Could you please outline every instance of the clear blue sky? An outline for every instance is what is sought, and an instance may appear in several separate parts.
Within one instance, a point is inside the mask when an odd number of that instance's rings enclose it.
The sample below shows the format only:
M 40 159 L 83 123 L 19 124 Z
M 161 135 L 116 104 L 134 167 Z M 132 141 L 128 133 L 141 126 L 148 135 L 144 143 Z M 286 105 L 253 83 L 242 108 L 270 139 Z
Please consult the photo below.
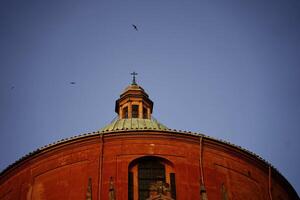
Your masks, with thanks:
M 167 0 L 105 1 L 70 0 L 28 1 L 1 0 L 0 7 L 0 163 L 1 170 L 30 151 L 63 138 L 98 130 L 115 117 L 114 104 L 120 93 L 130 82 L 130 73 L 134 70 L 139 73 L 137 81 L 149 94 L 154 103 L 154 116 L 168 127 L 183 130 L 199 132 L 239 145 L 256 153 L 270 162 L 286 177 L 299 193 L 300 189 L 300 141 L 300 0 L 251 0 L 245 1 L 235 0 L 206 0 L 184 1 Z M 137 24 L 139 31 L 133 30 L 131 24 Z M 73 80 L 76 84 L 70 85 Z

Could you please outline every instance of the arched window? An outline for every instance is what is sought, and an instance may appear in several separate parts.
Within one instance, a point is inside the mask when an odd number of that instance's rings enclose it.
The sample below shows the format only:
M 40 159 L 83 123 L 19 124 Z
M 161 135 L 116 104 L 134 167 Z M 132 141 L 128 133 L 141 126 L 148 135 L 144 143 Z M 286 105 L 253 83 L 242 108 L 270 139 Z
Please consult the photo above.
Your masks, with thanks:
M 143 118 L 146 119 L 148 118 L 148 115 L 147 110 L 144 106 L 143 109 Z
M 150 184 L 159 181 L 165 182 L 165 166 L 156 159 L 151 158 L 147 158 L 140 161 L 138 165 L 138 188 L 139 198 L 140 200 L 147 199 L 149 196 L 149 192 Z
M 128 107 L 124 107 L 126 108 L 123 108 L 123 114 L 122 118 L 128 118 Z
M 150 157 L 143 157 L 134 161 L 129 165 L 128 178 L 128 200 L 145 200 L 152 197 L 159 195 L 165 195 L 165 196 L 175 200 L 176 198 L 175 174 L 172 166 L 169 162 L 164 159 L 156 157 L 148 156 Z M 163 187 L 165 190 L 158 189 Z
M 138 118 L 138 116 L 139 106 L 137 105 L 132 105 L 132 118 Z

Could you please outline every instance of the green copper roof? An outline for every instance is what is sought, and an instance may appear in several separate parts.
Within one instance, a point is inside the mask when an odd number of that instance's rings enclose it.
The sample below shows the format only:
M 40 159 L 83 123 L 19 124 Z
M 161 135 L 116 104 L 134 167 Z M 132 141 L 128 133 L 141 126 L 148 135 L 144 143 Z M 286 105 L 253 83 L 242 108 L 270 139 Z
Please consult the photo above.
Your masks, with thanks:
M 168 130 L 168 128 L 162 124 L 157 121 L 153 119 L 147 119 L 133 118 L 130 118 L 126 119 L 117 119 L 112 122 L 101 129 L 98 131 L 103 132 L 109 131 L 128 130 L 143 130 L 147 129 L 160 130 Z

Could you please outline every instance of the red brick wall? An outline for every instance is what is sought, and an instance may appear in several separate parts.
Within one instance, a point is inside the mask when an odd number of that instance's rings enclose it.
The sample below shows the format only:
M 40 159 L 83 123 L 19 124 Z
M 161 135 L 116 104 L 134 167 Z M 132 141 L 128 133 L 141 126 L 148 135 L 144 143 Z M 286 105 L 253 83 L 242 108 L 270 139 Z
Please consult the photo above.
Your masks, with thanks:
M 106 134 L 103 139 L 104 143 L 99 135 L 89 136 L 52 146 L 18 163 L 1 175 L 0 180 L 0 200 L 13 199 L 70 199 L 74 200 L 85 199 L 87 190 L 89 176 L 92 180 L 92 195 L 94 199 L 108 200 L 109 182 L 112 176 L 117 199 L 122 200 L 127 199 L 128 167 L 133 160 L 145 156 L 156 156 L 167 160 L 173 164 L 176 175 L 176 187 L 177 199 L 184 200 L 191 200 L 200 199 L 200 179 L 199 160 L 200 152 L 199 137 L 177 133 L 163 133 L 144 131 L 146 132 L 127 132 L 111 134 Z M 229 199 L 256 199 L 269 199 L 268 188 L 268 165 L 255 157 L 237 148 L 208 138 L 203 138 L 203 166 L 204 182 L 206 187 L 208 199 L 222 199 L 225 193 Z M 271 191 L 273 200 L 287 199 L 298 199 L 297 195 L 293 189 L 282 176 L 272 169 L 271 177 L 272 183 Z

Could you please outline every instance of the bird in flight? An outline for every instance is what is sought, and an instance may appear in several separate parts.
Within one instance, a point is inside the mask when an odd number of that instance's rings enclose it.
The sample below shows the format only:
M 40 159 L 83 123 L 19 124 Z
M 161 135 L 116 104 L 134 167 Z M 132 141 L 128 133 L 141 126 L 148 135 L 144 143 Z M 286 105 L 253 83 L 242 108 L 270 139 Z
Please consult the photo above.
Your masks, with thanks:
M 71 85 L 75 85 L 77 83 L 75 82 L 70 82 Z
M 134 30 L 138 31 L 138 29 L 136 25 L 132 24 L 132 25 L 134 29 Z
M 9 89 L 14 90 L 15 88 L 15 86 L 11 86 L 11 88 Z

